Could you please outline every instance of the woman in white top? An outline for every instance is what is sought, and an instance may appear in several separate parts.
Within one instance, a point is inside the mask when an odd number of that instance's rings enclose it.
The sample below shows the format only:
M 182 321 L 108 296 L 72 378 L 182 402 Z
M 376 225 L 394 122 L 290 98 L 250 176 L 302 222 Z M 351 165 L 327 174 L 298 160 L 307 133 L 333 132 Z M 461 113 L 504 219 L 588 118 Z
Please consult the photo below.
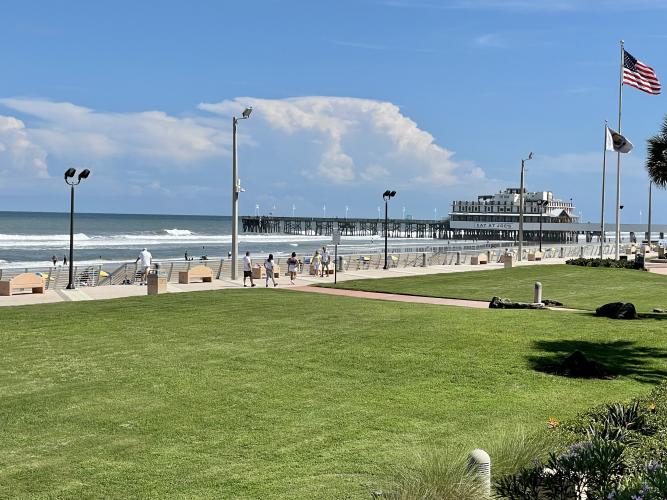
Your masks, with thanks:
M 269 285 L 269 279 L 271 279 L 275 288 L 277 284 L 274 277 L 274 272 L 273 255 L 270 253 L 267 259 L 264 264 L 266 272 L 266 287 L 270 286 Z
M 298 264 L 298 260 L 296 257 L 296 253 L 292 251 L 291 257 L 287 259 L 288 269 L 291 284 L 294 285 L 294 279 L 296 279 L 297 270 Z

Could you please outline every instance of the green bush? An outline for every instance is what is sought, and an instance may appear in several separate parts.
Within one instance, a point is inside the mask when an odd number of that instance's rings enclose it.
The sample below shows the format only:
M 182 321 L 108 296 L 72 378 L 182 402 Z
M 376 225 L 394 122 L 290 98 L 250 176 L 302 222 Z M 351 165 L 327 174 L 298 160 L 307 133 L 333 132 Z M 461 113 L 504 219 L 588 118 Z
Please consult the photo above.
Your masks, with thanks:
M 558 433 L 561 443 L 574 443 L 562 453 L 552 452 L 544 463 L 538 462 L 517 472 L 502 477 L 495 482 L 495 497 L 513 500 L 527 500 L 541 498 L 556 500 L 578 498 L 584 484 L 588 499 L 604 499 L 625 500 L 634 499 L 651 500 L 667 498 L 667 400 L 667 382 L 655 387 L 648 395 L 625 404 L 617 403 L 593 408 L 560 428 Z
M 565 264 L 586 267 L 595 267 L 620 268 L 642 270 L 645 268 L 641 265 L 633 260 L 623 260 L 592 258 L 576 258 L 567 260 Z

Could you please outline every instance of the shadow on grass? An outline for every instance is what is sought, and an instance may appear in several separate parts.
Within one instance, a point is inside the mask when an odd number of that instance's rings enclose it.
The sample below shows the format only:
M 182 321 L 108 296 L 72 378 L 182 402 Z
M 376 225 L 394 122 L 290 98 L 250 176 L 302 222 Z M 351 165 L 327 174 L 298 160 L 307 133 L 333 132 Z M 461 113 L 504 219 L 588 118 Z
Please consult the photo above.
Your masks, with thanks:
M 667 350 L 659 348 L 643 346 L 631 341 L 597 342 L 570 340 L 541 340 L 533 342 L 533 348 L 543 353 L 527 357 L 532 368 L 538 371 L 553 374 L 555 369 L 565 357 L 577 350 L 582 352 L 589 359 L 601 364 L 611 373 L 618 376 L 626 376 L 645 383 L 656 383 L 664 380 L 667 375 L 667 370 L 657 367 L 656 365 L 664 366 L 664 362 L 667 358 Z

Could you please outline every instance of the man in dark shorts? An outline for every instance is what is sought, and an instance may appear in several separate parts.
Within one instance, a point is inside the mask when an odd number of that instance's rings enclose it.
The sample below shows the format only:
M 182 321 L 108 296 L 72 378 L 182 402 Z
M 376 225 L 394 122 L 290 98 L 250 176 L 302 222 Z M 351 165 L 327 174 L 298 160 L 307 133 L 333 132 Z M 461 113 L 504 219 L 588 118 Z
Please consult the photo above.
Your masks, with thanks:
M 250 279 L 251 287 L 255 287 L 256 286 L 253 281 L 252 274 L 252 262 L 250 256 L 250 252 L 247 250 L 243 259 L 243 286 L 247 288 L 246 281 L 247 277 Z

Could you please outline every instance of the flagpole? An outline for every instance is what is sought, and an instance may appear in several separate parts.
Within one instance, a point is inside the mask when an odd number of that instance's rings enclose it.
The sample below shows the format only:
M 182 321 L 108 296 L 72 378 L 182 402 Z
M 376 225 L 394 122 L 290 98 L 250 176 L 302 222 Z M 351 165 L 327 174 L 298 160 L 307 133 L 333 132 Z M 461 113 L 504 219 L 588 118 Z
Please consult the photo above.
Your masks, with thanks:
M 620 202 L 620 177 L 621 153 L 617 152 L 617 159 L 616 184 L 616 207 L 615 248 L 615 259 L 619 261 L 620 255 Z M 622 101 L 623 79 L 624 57 L 624 41 L 620 39 L 620 46 L 621 50 L 620 55 L 619 96 L 618 121 L 618 133 L 622 134 L 621 120 L 622 118 Z
M 650 252 L 651 250 L 651 236 L 652 226 L 651 228 L 652 222 L 652 181 L 649 182 L 648 215 L 648 222 L 647 226 L 648 240 L 648 246 Z
M 606 169 L 606 158 L 608 126 L 607 120 L 605 120 L 604 129 L 603 155 L 602 178 L 601 212 L 601 221 L 600 244 L 600 259 L 603 259 L 603 247 L 605 239 L 604 217 L 605 203 L 605 191 Z

